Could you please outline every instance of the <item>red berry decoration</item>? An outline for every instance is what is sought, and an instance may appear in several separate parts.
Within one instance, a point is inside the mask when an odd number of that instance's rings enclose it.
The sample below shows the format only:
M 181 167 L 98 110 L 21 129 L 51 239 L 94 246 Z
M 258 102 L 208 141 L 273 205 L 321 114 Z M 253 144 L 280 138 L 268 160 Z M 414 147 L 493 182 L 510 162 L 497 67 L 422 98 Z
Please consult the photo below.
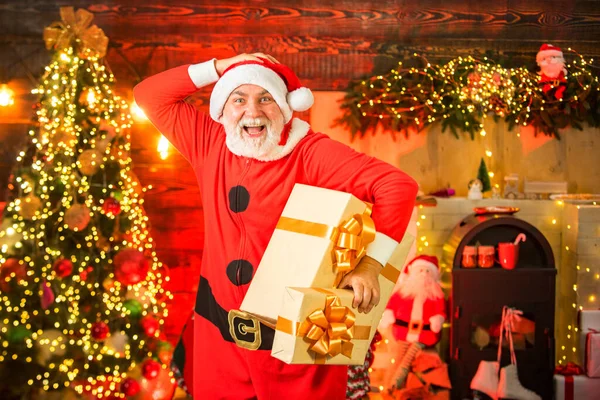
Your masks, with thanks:
M 53 268 L 54 271 L 57 276 L 61 278 L 64 278 L 72 274 L 73 269 L 73 265 L 71 261 L 67 259 L 59 259 L 54 263 Z
M 115 216 L 121 213 L 121 207 L 119 201 L 118 201 L 114 198 L 110 197 L 106 199 L 105 198 L 103 205 L 103 210 L 105 214 Z
M 140 324 L 144 331 L 147 336 L 152 337 L 154 336 L 159 329 L 159 323 L 154 317 L 147 315 L 140 320 Z
M 140 385 L 135 379 L 128 377 L 122 381 L 120 388 L 121 392 L 127 396 L 133 396 L 137 394 L 140 390 Z
M 143 363 L 142 369 L 142 373 L 145 378 L 148 379 L 152 379 L 156 378 L 159 374 L 160 373 L 161 365 L 158 361 L 150 359 Z
M 81 272 L 80 272 L 79 276 L 80 276 L 81 281 L 86 281 L 89 273 L 93 271 L 93 267 L 89 266 L 88 267 Z
M 92 337 L 96 340 L 100 341 L 105 340 L 108 336 L 110 332 L 108 325 L 104 322 L 100 321 L 93 324 L 91 330 Z
M 118 253 L 114 258 L 115 272 L 115 276 L 118 281 L 125 285 L 133 285 L 145 279 L 148 273 L 149 267 L 148 261 L 144 255 L 136 249 L 126 248 Z

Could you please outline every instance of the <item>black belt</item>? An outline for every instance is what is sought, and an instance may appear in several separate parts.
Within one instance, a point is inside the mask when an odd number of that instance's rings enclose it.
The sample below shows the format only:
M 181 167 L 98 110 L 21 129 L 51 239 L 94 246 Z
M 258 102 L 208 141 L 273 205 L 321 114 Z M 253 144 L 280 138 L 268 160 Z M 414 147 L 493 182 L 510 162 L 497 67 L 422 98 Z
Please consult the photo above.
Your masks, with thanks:
M 420 324 L 416 323 L 411 324 L 411 323 L 404 321 L 405 320 L 396 319 L 395 323 L 396 325 L 408 328 L 411 328 L 410 324 L 411 326 L 412 324 L 412 329 L 416 329 L 418 328 Z M 431 330 L 430 325 L 431 324 L 424 324 L 421 329 L 424 330 Z
M 197 314 L 203 317 L 217 327 L 225 341 L 236 343 L 240 347 L 255 350 L 271 350 L 272 348 L 275 330 L 261 323 L 255 318 L 248 314 L 235 310 L 227 311 L 218 304 L 206 279 L 201 277 L 196 300 L 195 310 Z

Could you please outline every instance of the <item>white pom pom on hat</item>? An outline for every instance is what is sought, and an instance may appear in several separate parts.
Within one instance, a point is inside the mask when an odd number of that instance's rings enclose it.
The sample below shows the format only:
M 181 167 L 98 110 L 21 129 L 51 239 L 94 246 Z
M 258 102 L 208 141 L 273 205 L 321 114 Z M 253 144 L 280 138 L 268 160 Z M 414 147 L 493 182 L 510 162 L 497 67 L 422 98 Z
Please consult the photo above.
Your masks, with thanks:
M 235 64 L 226 69 L 215 85 L 210 97 L 210 114 L 213 120 L 220 122 L 224 106 L 232 92 L 238 87 L 245 84 L 252 84 L 262 87 L 270 93 L 282 111 L 286 123 L 291 120 L 293 111 L 306 111 L 314 104 L 314 98 L 312 92 L 307 88 L 302 86 L 300 80 L 290 68 L 282 64 L 277 64 L 263 58 L 263 62 L 251 60 L 244 61 Z

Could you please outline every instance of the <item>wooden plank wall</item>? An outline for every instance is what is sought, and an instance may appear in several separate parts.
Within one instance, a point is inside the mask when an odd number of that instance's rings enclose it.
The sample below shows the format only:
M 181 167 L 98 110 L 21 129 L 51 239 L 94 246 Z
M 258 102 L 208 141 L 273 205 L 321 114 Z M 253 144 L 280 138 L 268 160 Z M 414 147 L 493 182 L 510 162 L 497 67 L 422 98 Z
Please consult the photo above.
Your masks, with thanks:
M 416 51 L 427 54 L 433 61 L 491 50 L 520 57 L 527 66 L 534 68 L 534 55 L 541 44 L 547 42 L 564 47 L 573 47 L 586 56 L 600 56 L 600 0 L 507 0 L 503 1 L 463 0 L 401 0 L 397 1 L 311 0 L 185 2 L 174 0 L 129 0 L 119 1 L 77 0 L 68 3 L 77 8 L 85 8 L 95 14 L 94 22 L 104 30 L 111 41 L 107 59 L 118 80 L 120 94 L 131 99 L 131 89 L 140 79 L 174 66 L 214 58 L 224 58 L 243 52 L 264 51 L 291 66 L 309 87 L 316 91 L 341 91 L 349 80 L 387 71 L 401 59 Z M 155 151 L 159 135 L 152 126 L 141 123 L 133 128 L 133 157 L 136 172 L 143 184 L 155 186 L 146 196 L 146 207 L 152 222 L 160 256 L 172 269 L 173 274 L 187 276 L 187 282 L 194 281 L 199 271 L 203 237 L 201 201 L 192 171 L 178 154 L 173 154 L 163 162 Z M 0 79 L 8 79 L 17 90 L 17 104 L 9 110 L 0 110 L 0 199 L 4 198 L 6 182 L 13 160 L 24 142 L 34 98 L 28 93 L 49 58 L 42 41 L 43 28 L 59 18 L 59 1 L 4 0 L 0 5 Z M 457 150 L 470 149 L 439 135 L 431 136 L 420 150 L 392 162 L 414 174 L 427 189 L 447 184 L 448 176 L 463 177 L 464 164 L 454 157 Z M 556 163 L 575 163 L 581 147 L 570 148 L 562 142 Z M 503 156 L 498 171 L 509 171 L 508 163 L 518 163 L 501 138 L 496 149 Z M 385 156 L 382 143 L 389 143 L 387 138 L 379 135 L 362 145 L 372 154 Z M 581 167 L 568 179 L 577 181 L 580 174 L 592 191 L 600 189 Z M 200 108 L 206 109 L 209 92 L 204 90 L 193 99 Z M 174 290 L 189 293 L 190 289 L 174 283 Z M 596 140 L 588 132 L 585 143 Z M 328 122 L 317 121 L 327 130 Z M 430 165 L 436 158 L 439 164 L 435 167 Z M 531 163 L 543 161 L 543 155 Z

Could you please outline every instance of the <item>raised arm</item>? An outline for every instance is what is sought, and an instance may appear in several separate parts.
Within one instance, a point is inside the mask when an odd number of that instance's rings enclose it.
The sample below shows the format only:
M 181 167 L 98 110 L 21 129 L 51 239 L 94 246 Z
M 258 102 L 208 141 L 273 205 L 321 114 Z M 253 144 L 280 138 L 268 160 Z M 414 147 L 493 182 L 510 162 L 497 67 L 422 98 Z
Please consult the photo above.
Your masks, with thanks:
M 278 62 L 270 56 L 260 53 L 242 54 L 226 59 L 218 60 L 214 59 L 203 63 L 186 65 L 174 68 L 145 79 L 134 88 L 134 97 L 137 103 L 157 129 L 162 133 L 185 158 L 193 164 L 208 151 L 210 136 L 220 129 L 218 122 L 214 121 L 207 115 L 198 111 L 194 106 L 185 102 L 186 98 L 194 93 L 200 88 L 216 82 L 225 70 L 230 66 L 240 61 L 249 60 L 261 61 L 261 58 L 267 58 L 274 62 Z
M 204 63 L 192 65 L 185 65 L 171 69 L 150 77 L 135 86 L 134 91 L 135 101 L 154 125 L 189 162 L 195 163 L 200 155 L 206 150 L 204 145 L 207 140 L 202 133 L 210 132 L 216 123 L 203 113 L 199 112 L 193 105 L 185 102 L 186 98 L 197 91 L 201 87 L 215 82 L 218 78 L 213 60 Z

